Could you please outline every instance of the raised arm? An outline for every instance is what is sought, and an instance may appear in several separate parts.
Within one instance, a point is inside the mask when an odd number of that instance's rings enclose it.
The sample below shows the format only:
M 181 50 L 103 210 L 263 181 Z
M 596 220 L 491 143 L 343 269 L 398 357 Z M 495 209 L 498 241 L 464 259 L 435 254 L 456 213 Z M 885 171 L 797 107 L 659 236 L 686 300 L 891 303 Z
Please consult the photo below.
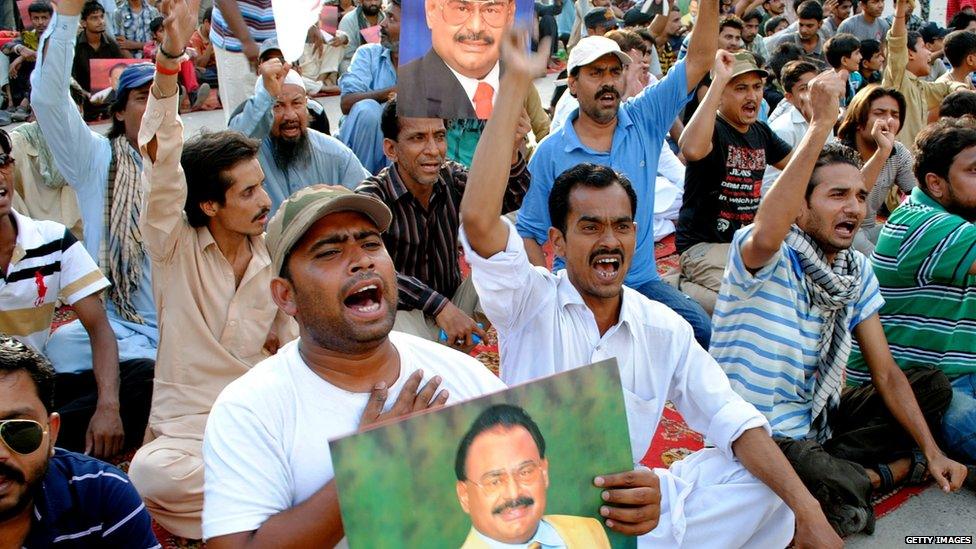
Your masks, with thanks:
M 908 8 L 908 0 L 896 0 L 896 12 L 894 16 L 893 25 L 888 34 L 887 41 L 887 61 L 884 71 L 882 84 L 887 87 L 901 88 L 902 82 L 906 75 L 908 60 L 907 27 L 906 23 Z
M 810 82 L 810 100 L 814 113 L 810 126 L 785 169 L 764 197 L 755 218 L 755 228 L 742 245 L 741 255 L 746 268 L 755 271 L 764 266 L 778 251 L 800 211 L 808 183 L 819 155 L 827 141 L 837 117 L 840 96 L 845 93 L 848 73 L 843 70 L 838 72 L 828 71 L 820 74 Z
M 527 54 L 525 33 L 510 30 L 502 40 L 502 63 L 507 69 L 502 79 L 493 114 L 488 121 L 478 147 L 475 152 L 461 204 L 461 216 L 466 236 L 471 247 L 481 257 L 488 258 L 505 249 L 508 239 L 508 226 L 500 219 L 511 168 L 512 148 L 524 102 L 535 76 L 544 72 L 548 59 L 549 44 L 547 39 L 543 40 L 535 54 Z
M 262 84 L 252 96 L 245 101 L 243 110 L 231 119 L 229 123 L 229 128 L 240 132 L 253 139 L 262 140 L 269 135 L 273 124 L 273 108 L 281 91 L 284 80 L 291 67 L 290 63 L 283 63 L 277 58 L 272 58 L 260 64 L 258 68 L 258 73 L 262 80 Z
M 716 52 L 718 48 L 719 22 L 719 0 L 707 0 L 699 3 L 699 13 L 690 40 L 687 54 L 685 58 L 686 62 L 686 76 L 689 93 L 697 88 L 698 84 L 713 66 Z
M 699 105 L 688 124 L 682 132 L 679 141 L 679 146 L 682 154 L 687 161 L 697 161 L 707 156 L 713 149 L 713 137 L 717 116 L 717 112 L 723 91 L 730 80 L 735 57 L 730 53 L 725 51 L 720 51 L 715 55 L 714 64 L 714 78 L 703 100 Z
M 72 187 L 93 182 L 93 174 L 96 167 L 92 161 L 99 140 L 106 139 L 92 132 L 82 118 L 69 94 L 69 84 L 83 0 L 63 0 L 56 5 L 56 13 L 50 24 L 50 29 L 41 43 L 36 65 L 31 77 L 31 104 L 35 115 L 57 167 Z M 83 193 L 96 191 L 92 189 L 76 189 Z
M 237 0 L 214 0 L 222 16 L 232 34 L 241 41 L 242 48 L 242 52 L 246 57 L 251 65 L 252 70 L 257 67 L 259 55 L 259 47 L 253 39 L 240 11 Z
M 157 67 L 139 135 L 139 147 L 144 159 L 144 172 L 151 185 L 148 200 L 141 222 L 148 252 L 155 261 L 165 261 L 175 251 L 181 231 L 190 230 L 183 218 L 183 209 L 187 194 L 185 175 L 180 162 L 183 146 L 183 125 L 177 114 L 179 98 L 178 74 L 181 61 L 158 56 Z M 161 6 L 164 11 L 164 35 L 162 46 L 165 51 L 178 52 L 185 48 L 194 29 L 195 17 L 200 0 L 165 0 Z
M 877 148 L 875 152 L 868 161 L 864 163 L 861 172 L 864 179 L 866 189 L 869 193 L 876 183 L 879 176 L 892 151 L 894 144 L 895 136 L 889 130 L 887 121 L 883 119 L 877 119 L 872 129 L 871 134 L 875 141 Z

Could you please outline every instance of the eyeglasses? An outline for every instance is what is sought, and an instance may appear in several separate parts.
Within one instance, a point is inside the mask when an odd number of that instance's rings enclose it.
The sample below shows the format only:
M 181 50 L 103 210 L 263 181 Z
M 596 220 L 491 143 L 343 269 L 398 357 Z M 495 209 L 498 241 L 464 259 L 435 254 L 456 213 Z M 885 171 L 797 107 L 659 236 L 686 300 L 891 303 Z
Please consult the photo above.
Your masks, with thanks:
M 531 461 L 523 464 L 513 471 L 500 471 L 488 473 L 482 476 L 478 481 L 468 480 L 483 489 L 488 497 L 500 495 L 513 479 L 519 486 L 528 487 L 534 485 L 540 481 L 542 472 L 541 465 L 535 461 Z
M 471 1 L 452 0 L 440 5 L 443 20 L 450 25 L 461 25 L 466 23 L 477 11 L 485 24 L 497 28 L 502 27 L 507 23 L 509 12 L 508 3 L 491 0 Z
M 23 419 L 0 420 L 0 439 L 9 449 L 18 454 L 25 455 L 31 454 L 40 448 L 46 431 L 41 424 L 36 421 Z

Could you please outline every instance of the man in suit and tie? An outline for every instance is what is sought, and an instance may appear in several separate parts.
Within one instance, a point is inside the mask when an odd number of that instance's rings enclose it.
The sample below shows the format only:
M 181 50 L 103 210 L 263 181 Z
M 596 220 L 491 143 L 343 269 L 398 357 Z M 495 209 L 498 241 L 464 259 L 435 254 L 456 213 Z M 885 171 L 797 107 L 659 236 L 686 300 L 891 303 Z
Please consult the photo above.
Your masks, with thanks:
M 497 404 L 488 408 L 477 417 L 459 445 L 455 463 L 457 497 L 463 510 L 470 515 L 473 526 L 461 549 L 486 549 L 504 544 L 523 544 L 530 548 L 550 547 L 609 548 L 609 540 L 600 522 L 593 518 L 562 515 L 544 515 L 549 478 L 544 439 L 537 425 L 522 408 L 507 404 Z
M 423 56 L 400 67 L 398 73 L 398 106 L 401 116 L 411 117 L 487 119 L 490 114 L 500 75 L 499 59 L 500 43 L 505 29 L 513 23 L 516 10 L 515 0 L 425 0 L 426 21 L 431 33 L 432 48 Z

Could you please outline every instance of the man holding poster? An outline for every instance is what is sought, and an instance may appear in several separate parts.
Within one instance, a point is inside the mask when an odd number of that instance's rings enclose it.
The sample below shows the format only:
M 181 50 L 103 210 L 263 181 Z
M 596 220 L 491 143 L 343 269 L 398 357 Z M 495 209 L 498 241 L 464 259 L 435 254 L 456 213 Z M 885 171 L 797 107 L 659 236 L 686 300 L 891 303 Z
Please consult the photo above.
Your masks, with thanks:
M 703 449 L 665 469 L 651 472 L 660 503 L 659 513 L 636 524 L 622 524 L 627 516 L 620 508 L 600 509 L 608 528 L 639 537 L 641 547 L 785 547 L 793 540 L 797 547 L 840 547 L 842 542 L 829 525 L 818 504 L 770 437 L 770 426 L 763 416 L 734 392 L 716 362 L 695 342 L 691 326 L 672 310 L 622 285 L 636 246 L 637 197 L 627 178 L 604 166 L 583 163 L 570 168 L 557 177 L 548 200 L 552 224 L 548 234 L 557 255 L 565 258 L 567 269 L 556 274 L 531 265 L 522 242 L 513 225 L 500 215 L 506 177 L 500 144 L 512 139 L 520 115 L 521 105 L 535 75 L 547 62 L 545 45 L 531 58 L 525 54 L 525 38 L 510 32 L 501 47 L 506 70 L 496 111 L 488 122 L 476 152 L 461 206 L 463 246 L 486 315 L 498 331 L 503 381 L 519 383 L 613 357 L 618 360 L 635 463 L 645 454 L 667 400 L 672 401 L 691 427 L 703 433 L 714 447 Z M 814 85 L 811 94 L 823 103 L 824 86 Z M 619 502 L 609 490 L 604 501 Z

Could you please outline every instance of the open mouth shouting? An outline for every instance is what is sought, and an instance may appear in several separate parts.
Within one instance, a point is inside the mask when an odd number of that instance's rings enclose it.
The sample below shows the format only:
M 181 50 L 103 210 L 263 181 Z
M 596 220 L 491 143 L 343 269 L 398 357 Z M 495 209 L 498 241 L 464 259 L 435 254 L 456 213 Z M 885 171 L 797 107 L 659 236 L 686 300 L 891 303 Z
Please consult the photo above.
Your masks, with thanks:
M 859 224 L 853 220 L 845 220 L 835 225 L 834 232 L 840 237 L 845 240 L 853 238 Z
M 623 257 L 621 253 L 600 253 L 591 258 L 591 267 L 595 271 L 598 280 L 608 282 L 614 281 L 620 273 L 620 269 L 623 261 Z
M 384 313 L 383 308 L 384 303 L 383 294 L 383 284 L 381 280 L 377 278 L 360 282 L 354 285 L 343 300 L 343 304 L 350 313 L 364 321 L 369 321 L 383 317 Z
M 742 110 L 743 114 L 748 118 L 753 118 L 758 117 L 758 108 L 757 104 L 750 102 L 743 105 Z
M 620 94 L 614 89 L 610 87 L 602 87 L 597 93 L 595 97 L 603 108 L 611 108 L 615 106 L 619 100 Z

